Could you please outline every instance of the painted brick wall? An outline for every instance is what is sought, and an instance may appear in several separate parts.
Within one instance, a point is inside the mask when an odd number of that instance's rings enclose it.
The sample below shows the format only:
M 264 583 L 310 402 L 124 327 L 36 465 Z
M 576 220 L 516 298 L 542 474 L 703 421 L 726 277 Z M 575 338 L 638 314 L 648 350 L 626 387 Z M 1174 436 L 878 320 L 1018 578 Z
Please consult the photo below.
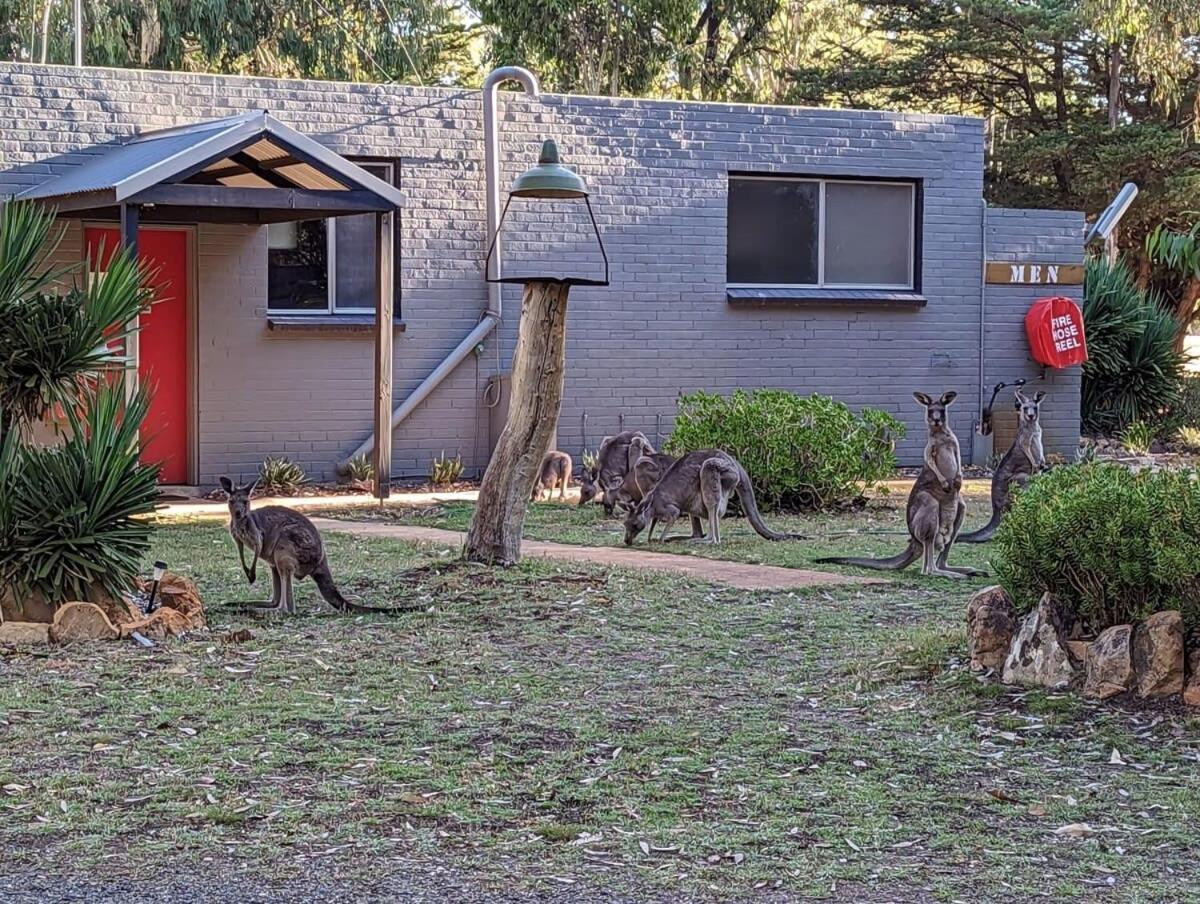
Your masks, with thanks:
M 986 295 L 984 354 L 985 387 L 1025 377 L 1028 391 L 1046 390 L 1047 396 L 1041 409 L 1046 452 L 1072 456 L 1078 448 L 1081 367 L 1056 370 L 1042 367 L 1030 357 L 1023 319 L 1031 304 L 1039 298 L 1058 295 L 1082 302 L 1082 286 L 1026 286 L 988 285 Z M 990 260 L 1077 264 L 1082 262 L 1083 215 L 1072 211 L 1018 210 L 988 208 L 987 217 L 987 255 Z M 996 409 L 1010 407 L 1011 395 L 1006 389 L 997 400 Z
M 504 180 L 534 161 L 542 137 L 555 136 L 565 159 L 588 180 L 613 267 L 611 287 L 573 290 L 569 328 L 568 373 L 558 445 L 576 455 L 623 425 L 668 432 L 679 392 L 766 386 L 821 393 L 890 410 L 910 424 L 901 460 L 919 461 L 924 432 L 911 390 L 959 390 L 953 425 L 965 440 L 979 409 L 983 136 L 981 120 L 964 117 L 557 96 L 501 95 Z M 80 149 L 133 132 L 263 108 L 343 154 L 402 157 L 402 262 L 404 334 L 397 336 L 395 366 L 397 404 L 477 322 L 486 302 L 483 155 L 480 94 L 467 91 L 5 64 L 0 69 L 1 192 L 43 180 L 58 167 L 78 162 Z M 370 431 L 371 339 L 268 334 L 265 322 L 265 237 L 254 228 L 200 227 L 200 472 L 204 483 L 225 472 L 248 474 L 266 452 L 291 454 L 315 475 L 324 476 Z M 924 193 L 923 289 L 929 305 L 919 310 L 880 307 L 732 306 L 725 301 L 726 187 L 730 170 L 921 179 Z M 424 474 L 431 456 L 459 451 L 473 468 L 484 464 L 488 425 L 479 400 L 488 376 L 508 366 L 516 333 L 519 291 L 505 288 L 505 323 L 478 359 L 469 359 L 394 435 L 396 473 Z M 555 271 L 598 266 L 578 209 L 512 213 L 507 264 L 510 273 L 550 262 Z M 1080 260 L 1079 216 L 1036 212 L 1003 235 L 1014 254 L 1046 232 L 1066 260 Z M 1024 354 L 1024 337 L 1011 330 L 1003 298 L 989 305 L 986 380 L 990 385 L 993 356 L 1003 377 Z M 1074 445 L 1078 421 L 1055 383 L 1055 414 L 1047 428 L 1048 446 Z M 547 254 L 540 243 L 556 235 L 562 244 Z M 1010 220 L 992 218 L 993 231 Z

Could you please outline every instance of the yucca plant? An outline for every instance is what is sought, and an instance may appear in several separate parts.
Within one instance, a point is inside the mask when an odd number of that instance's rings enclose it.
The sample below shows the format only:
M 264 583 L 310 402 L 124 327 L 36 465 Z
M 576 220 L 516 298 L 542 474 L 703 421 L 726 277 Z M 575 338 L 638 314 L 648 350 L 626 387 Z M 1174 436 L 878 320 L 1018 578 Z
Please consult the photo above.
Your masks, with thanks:
M 1136 454 L 1144 454 L 1150 451 L 1151 446 L 1155 438 L 1155 431 L 1152 426 L 1141 421 L 1135 421 L 1126 426 L 1120 436 L 1123 445 L 1130 451 Z
M 1157 422 L 1167 414 L 1178 399 L 1184 372 L 1184 356 L 1175 348 L 1176 320 L 1161 307 L 1156 297 L 1137 288 L 1133 275 L 1122 265 L 1111 266 L 1097 259 L 1088 263 L 1083 310 L 1090 358 L 1083 366 L 1082 410 L 1083 426 L 1089 432 L 1107 435 L 1117 434 L 1134 421 Z
M 293 495 L 306 480 L 306 475 L 301 466 L 285 457 L 279 456 L 265 458 L 260 467 L 257 482 L 258 488 L 270 495 Z
M 373 484 L 375 477 L 374 463 L 371 454 L 361 454 L 350 459 L 347 463 L 347 475 L 352 484 L 361 487 L 369 486 Z
M 139 461 L 139 430 L 148 409 L 148 395 L 140 390 L 127 399 L 123 385 L 105 373 L 127 366 L 115 344 L 135 325 L 138 315 L 150 301 L 149 273 L 122 251 L 111 256 L 102 279 L 80 266 L 54 270 L 48 263 L 59 238 L 52 212 L 29 204 L 9 203 L 0 210 L 0 598 L 12 597 L 17 604 L 36 593 L 51 605 L 91 596 L 99 590 L 115 596 L 130 586 L 149 545 L 150 525 L 137 517 L 153 511 L 157 492 L 157 468 Z M 50 415 L 61 429 L 61 443 L 48 447 L 34 444 L 27 428 Z
M 447 458 L 444 451 L 442 455 L 431 462 L 429 477 L 431 483 L 435 486 L 450 486 L 460 480 L 464 470 L 464 464 L 460 454 L 452 458 Z
M 151 524 L 137 517 L 153 511 L 157 494 L 158 467 L 139 461 L 139 429 L 150 402 L 144 389 L 134 393 L 127 403 L 123 388 L 102 381 L 65 408 L 66 428 L 63 441 L 57 446 L 20 445 L 14 431 L 4 438 L 0 471 L 0 538 L 5 539 L 0 554 L 0 582 L 14 590 L 18 600 L 36 592 L 52 604 L 88 598 L 96 587 L 115 597 L 129 588 L 149 545 Z

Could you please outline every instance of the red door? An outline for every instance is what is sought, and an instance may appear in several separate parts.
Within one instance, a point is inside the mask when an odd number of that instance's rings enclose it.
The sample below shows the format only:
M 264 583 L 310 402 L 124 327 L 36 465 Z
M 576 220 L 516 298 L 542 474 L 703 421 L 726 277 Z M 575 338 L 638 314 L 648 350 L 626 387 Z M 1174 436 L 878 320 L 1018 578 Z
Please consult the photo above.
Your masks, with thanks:
M 157 463 L 161 466 L 160 481 L 167 484 L 186 484 L 188 480 L 189 421 L 188 262 L 188 232 L 180 229 L 140 229 L 138 237 L 139 257 L 157 272 L 154 279 L 155 300 L 148 313 L 142 315 L 138 335 L 138 377 L 151 394 L 149 413 L 141 429 L 142 457 L 144 461 Z M 98 260 L 101 270 L 107 263 L 107 258 L 120 243 L 117 228 L 88 227 L 85 232 L 85 245 L 90 259 Z

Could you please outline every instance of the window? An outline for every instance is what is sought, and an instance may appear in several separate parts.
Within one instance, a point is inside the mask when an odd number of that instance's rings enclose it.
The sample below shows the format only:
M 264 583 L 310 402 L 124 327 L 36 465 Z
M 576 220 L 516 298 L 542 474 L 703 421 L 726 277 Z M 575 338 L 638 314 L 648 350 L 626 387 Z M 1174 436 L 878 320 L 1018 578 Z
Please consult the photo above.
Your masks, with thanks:
M 915 289 L 916 225 L 916 187 L 915 183 L 782 177 L 730 176 L 728 206 L 727 282 L 733 286 L 755 286 L 902 289 Z
M 374 312 L 376 263 L 375 244 L 375 214 L 365 214 L 327 219 L 269 224 L 267 228 L 268 258 L 268 311 L 293 314 L 369 314 Z M 390 184 L 396 184 L 394 162 L 354 161 L 364 170 Z M 397 278 L 399 257 L 395 254 Z

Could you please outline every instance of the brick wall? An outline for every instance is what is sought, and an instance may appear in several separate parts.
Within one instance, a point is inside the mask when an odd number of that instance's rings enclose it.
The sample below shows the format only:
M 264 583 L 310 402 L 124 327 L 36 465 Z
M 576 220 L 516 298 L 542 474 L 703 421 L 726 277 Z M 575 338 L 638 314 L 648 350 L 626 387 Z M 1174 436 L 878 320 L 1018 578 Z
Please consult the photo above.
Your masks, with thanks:
M 573 290 L 569 325 L 568 370 L 558 445 L 576 455 L 621 426 L 668 430 L 679 392 L 767 386 L 822 393 L 891 411 L 909 423 L 909 437 L 898 450 L 903 461 L 918 461 L 924 433 L 912 389 L 960 391 L 953 424 L 965 439 L 979 410 L 983 134 L 981 121 L 966 117 L 597 98 L 503 94 L 500 102 L 505 182 L 534 160 L 542 137 L 555 136 L 565 159 L 588 180 L 613 267 L 611 287 Z M 402 313 L 408 329 L 396 340 L 395 393 L 397 405 L 475 324 L 486 304 L 483 152 L 480 94 L 475 91 L 9 65 L 0 66 L 0 117 L 1 191 L 13 191 L 78 161 L 81 149 L 131 133 L 263 107 L 342 154 L 402 157 Z M 267 451 L 291 455 L 322 477 L 370 432 L 371 338 L 280 336 L 265 329 L 265 240 L 260 231 L 241 227 L 200 226 L 200 473 L 206 483 L 222 472 L 248 474 Z M 926 308 L 891 308 L 872 303 L 835 307 L 774 303 L 733 307 L 725 299 L 726 187 L 729 170 L 839 176 L 887 176 L 922 180 L 924 200 L 922 271 Z M 459 451 L 473 468 L 484 464 L 488 427 L 479 397 L 489 375 L 508 367 L 516 334 L 519 291 L 508 287 L 503 325 L 478 358 L 468 359 L 394 434 L 395 469 L 400 475 L 424 474 L 431 456 Z M 512 214 L 507 263 L 510 274 L 524 265 L 587 269 L 599 265 L 578 208 Z M 986 381 L 994 360 L 1003 377 L 1024 355 L 1024 338 L 1012 330 L 1005 305 L 1019 301 L 989 294 Z M 1050 236 L 1066 261 L 1082 259 L 1077 215 L 1037 213 L 1004 241 Z M 1053 448 L 1074 444 L 1078 426 L 1068 382 L 1056 387 L 1046 443 Z M 543 241 L 557 237 L 562 243 L 548 252 Z

